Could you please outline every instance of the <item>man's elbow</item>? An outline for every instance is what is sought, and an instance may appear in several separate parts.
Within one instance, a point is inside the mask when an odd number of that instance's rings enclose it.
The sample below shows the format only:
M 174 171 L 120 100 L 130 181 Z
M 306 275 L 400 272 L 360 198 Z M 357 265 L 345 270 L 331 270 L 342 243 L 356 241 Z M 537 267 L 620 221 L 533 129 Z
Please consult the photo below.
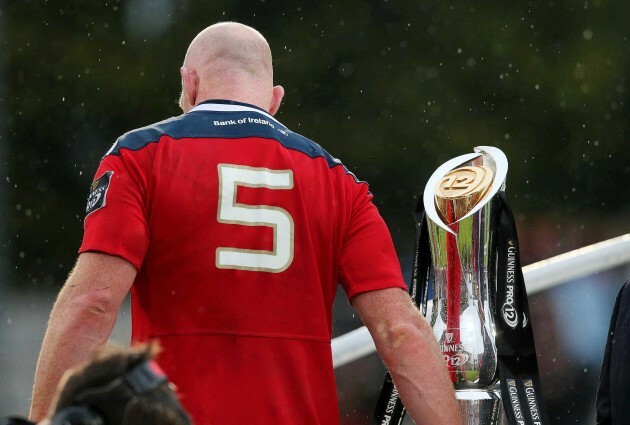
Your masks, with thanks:
M 379 349 L 379 353 L 386 364 L 390 367 L 396 364 L 407 357 L 410 352 L 424 351 L 432 341 L 433 336 L 431 332 L 430 327 L 426 326 L 426 328 L 420 324 L 409 322 L 405 322 L 392 325 L 385 331 L 386 335 L 382 339 L 381 343 L 377 345 Z
M 110 287 L 105 286 L 103 287 L 86 293 L 66 296 L 64 300 L 60 299 L 62 308 L 67 311 L 73 311 L 75 315 L 79 315 L 92 318 L 108 318 L 117 316 L 118 311 L 120 307 L 120 302 Z
M 89 294 L 86 298 L 85 303 L 85 307 L 89 313 L 96 315 L 110 315 L 117 314 L 118 308 L 116 304 L 112 295 L 108 293 L 108 288 L 104 288 L 106 289 L 100 290 L 94 294 Z

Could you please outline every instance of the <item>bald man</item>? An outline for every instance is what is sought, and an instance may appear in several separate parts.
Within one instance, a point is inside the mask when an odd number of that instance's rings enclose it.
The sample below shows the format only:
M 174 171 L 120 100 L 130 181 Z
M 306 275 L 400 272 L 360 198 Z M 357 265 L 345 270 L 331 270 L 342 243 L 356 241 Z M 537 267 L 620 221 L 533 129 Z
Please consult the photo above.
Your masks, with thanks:
M 183 403 L 197 424 L 339 424 L 339 417 L 331 355 L 332 304 L 339 282 L 372 334 L 379 352 L 391 372 L 407 407 L 417 424 L 457 424 L 460 420 L 453 390 L 432 332 L 408 297 L 390 236 L 372 201 L 368 187 L 316 143 L 293 132 L 273 118 L 285 93 L 281 86 L 273 86 L 271 50 L 262 35 L 250 27 L 234 23 L 219 23 L 204 30 L 192 41 L 180 71 L 183 87 L 180 102 L 184 114 L 128 133 L 119 138 L 102 160 L 90 190 L 78 263 L 57 298 L 45 336 L 36 373 L 31 418 L 41 419 L 62 372 L 87 358 L 108 339 L 125 294 L 132 292 L 132 340 L 137 343 L 157 338 L 163 348 L 159 363 L 179 389 Z

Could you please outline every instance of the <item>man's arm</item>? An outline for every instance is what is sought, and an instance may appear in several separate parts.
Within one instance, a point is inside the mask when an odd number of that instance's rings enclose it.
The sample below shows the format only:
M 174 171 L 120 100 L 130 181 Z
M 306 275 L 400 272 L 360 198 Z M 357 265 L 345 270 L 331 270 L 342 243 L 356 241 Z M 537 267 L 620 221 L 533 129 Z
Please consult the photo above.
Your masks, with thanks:
M 370 332 L 381 357 L 390 371 L 404 405 L 417 425 L 455 425 L 462 424 L 463 420 L 454 393 L 454 389 L 448 375 L 444 361 L 429 325 L 414 305 L 406 292 L 398 287 L 361 293 L 352 299 L 352 303 Z
M 83 253 L 79 257 L 76 265 L 59 294 L 52 311 L 37 365 L 30 415 L 31 420 L 41 420 L 45 415 L 56 387 L 64 372 L 79 363 L 89 359 L 96 350 L 107 342 L 115 323 L 120 306 L 131 286 L 137 273 L 135 267 L 122 258 L 100 253 Z

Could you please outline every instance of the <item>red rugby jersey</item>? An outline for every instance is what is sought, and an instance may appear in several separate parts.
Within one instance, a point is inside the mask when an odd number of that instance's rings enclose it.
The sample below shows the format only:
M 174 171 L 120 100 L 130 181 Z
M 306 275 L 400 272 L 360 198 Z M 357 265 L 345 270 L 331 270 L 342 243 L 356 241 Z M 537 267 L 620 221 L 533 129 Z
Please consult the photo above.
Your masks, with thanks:
M 332 305 L 338 282 L 350 298 L 362 292 L 392 287 L 405 287 L 391 237 L 373 202 L 367 184 L 358 181 L 343 165 L 315 143 L 291 131 L 258 107 L 229 101 L 216 100 L 203 103 L 187 114 L 124 134 L 102 159 L 89 195 L 84 239 L 79 252 L 96 251 L 119 256 L 131 262 L 139 271 L 132 288 L 132 338 L 135 343 L 157 338 L 163 348 L 158 362 L 178 388 L 184 404 L 198 425 L 221 424 L 337 424 L 339 419 L 331 353 Z

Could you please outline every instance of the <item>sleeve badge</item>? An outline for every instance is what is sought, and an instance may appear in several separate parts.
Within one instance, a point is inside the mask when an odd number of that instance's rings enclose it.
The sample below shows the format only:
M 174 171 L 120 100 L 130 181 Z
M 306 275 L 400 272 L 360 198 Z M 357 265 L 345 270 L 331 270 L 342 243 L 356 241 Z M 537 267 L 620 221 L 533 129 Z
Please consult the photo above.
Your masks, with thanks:
M 90 214 L 106 206 L 106 197 L 112 176 L 114 172 L 112 171 L 106 171 L 102 176 L 98 178 L 91 184 L 86 209 L 86 217 Z

